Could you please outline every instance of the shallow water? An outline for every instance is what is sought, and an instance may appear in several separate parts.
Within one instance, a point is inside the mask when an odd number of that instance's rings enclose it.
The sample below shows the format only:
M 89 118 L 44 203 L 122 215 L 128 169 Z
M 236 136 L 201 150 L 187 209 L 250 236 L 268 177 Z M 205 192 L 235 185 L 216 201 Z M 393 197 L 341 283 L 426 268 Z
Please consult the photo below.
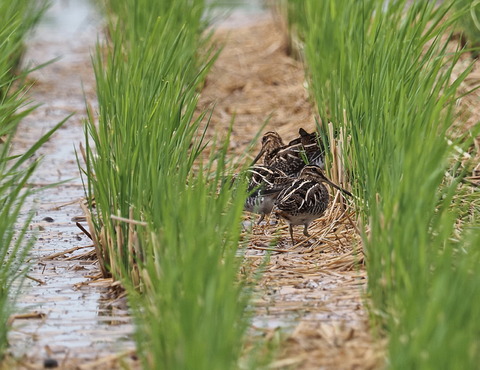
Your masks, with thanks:
M 28 278 L 18 303 L 18 313 L 39 312 L 43 318 L 15 320 L 14 328 L 8 336 L 12 353 L 17 357 L 26 355 L 28 362 L 40 365 L 44 359 L 51 356 L 61 363 L 67 358 L 87 362 L 115 353 L 135 348 L 131 336 L 133 329 L 130 319 L 124 309 L 111 307 L 107 284 L 96 286 L 83 285 L 91 280 L 90 276 L 98 275 L 99 271 L 94 261 L 86 260 L 63 261 L 64 255 L 52 260 L 41 260 L 49 255 L 77 247 L 86 247 L 64 257 L 76 255 L 92 250 L 90 241 L 72 221 L 72 217 L 82 215 L 80 204 L 84 194 L 74 150 L 84 139 L 82 120 L 85 116 L 85 99 L 95 107 L 95 82 L 90 62 L 91 54 L 97 40 L 100 28 L 100 17 L 89 1 L 81 0 L 56 0 L 29 42 L 24 60 L 25 65 L 34 66 L 55 58 L 60 59 L 29 76 L 36 81 L 30 92 L 31 99 L 42 104 L 35 112 L 24 120 L 18 130 L 13 151 L 21 152 L 50 128 L 70 114 L 75 113 L 37 154 L 45 157 L 30 182 L 34 185 L 44 186 L 68 179 L 67 183 L 37 193 L 25 209 L 25 214 L 31 209 L 36 211 L 29 231 L 37 235 L 37 241 L 30 254 L 30 276 L 43 282 L 43 285 Z M 48 216 L 53 222 L 45 221 Z

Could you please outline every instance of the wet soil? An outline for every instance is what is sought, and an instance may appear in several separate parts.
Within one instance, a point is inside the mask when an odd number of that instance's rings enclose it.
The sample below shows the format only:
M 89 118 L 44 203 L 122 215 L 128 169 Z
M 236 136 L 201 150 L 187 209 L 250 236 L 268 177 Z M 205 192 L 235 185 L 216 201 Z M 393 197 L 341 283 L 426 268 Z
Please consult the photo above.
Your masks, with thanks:
M 91 280 L 100 273 L 92 252 L 92 242 L 76 225 L 72 218 L 83 215 L 80 205 L 85 196 L 74 151 L 84 139 L 82 119 L 85 115 L 85 99 L 95 107 L 95 81 L 90 60 L 99 32 L 99 18 L 91 4 L 83 0 L 65 1 L 56 1 L 28 43 L 24 62 L 25 66 L 36 66 L 57 57 L 59 60 L 31 74 L 33 85 L 29 94 L 33 102 L 43 104 L 21 123 L 15 139 L 14 150 L 21 153 L 43 134 L 69 115 L 75 113 L 36 154 L 43 157 L 40 165 L 30 182 L 32 186 L 39 188 L 65 181 L 65 183 L 41 190 L 30 201 L 25 210 L 25 214 L 32 209 L 35 213 L 29 232 L 38 238 L 29 256 L 31 267 L 25 285 L 24 293 L 18 301 L 18 314 L 34 314 L 25 318 L 17 315 L 9 337 L 12 355 L 19 360 L 13 367 L 43 368 L 43 361 L 48 358 L 55 359 L 62 368 L 73 368 L 80 363 L 85 368 L 111 368 L 112 355 L 128 353 L 135 348 L 131 337 L 133 326 L 125 309 L 112 303 L 111 290 L 111 280 Z M 110 358 L 106 364 L 104 358 Z

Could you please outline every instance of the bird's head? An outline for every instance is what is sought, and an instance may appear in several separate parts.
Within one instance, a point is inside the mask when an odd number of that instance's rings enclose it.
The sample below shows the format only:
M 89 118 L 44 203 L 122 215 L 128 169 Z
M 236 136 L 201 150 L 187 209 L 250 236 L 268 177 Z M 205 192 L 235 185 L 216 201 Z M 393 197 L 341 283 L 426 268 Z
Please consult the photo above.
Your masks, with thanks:
M 284 146 L 284 144 L 280 136 L 277 132 L 273 131 L 269 131 L 264 134 L 262 138 L 262 147 L 259 153 L 254 160 L 252 164 L 252 165 L 256 163 L 264 154 L 268 154 L 272 153 L 280 148 Z

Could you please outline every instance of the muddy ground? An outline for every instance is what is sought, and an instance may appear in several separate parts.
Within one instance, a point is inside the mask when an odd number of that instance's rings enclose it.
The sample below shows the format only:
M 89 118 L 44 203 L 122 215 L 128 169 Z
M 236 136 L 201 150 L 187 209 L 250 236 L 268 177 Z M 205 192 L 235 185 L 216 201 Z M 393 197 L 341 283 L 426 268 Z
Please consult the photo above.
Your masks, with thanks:
M 24 120 L 18 130 L 13 149 L 19 153 L 32 144 L 44 133 L 69 115 L 74 114 L 38 152 L 38 156 L 44 156 L 41 164 L 31 180 L 31 186 L 39 187 L 65 181 L 65 183 L 43 190 L 35 195 L 25 211 L 34 210 L 35 214 L 29 231 L 37 240 L 30 254 L 31 267 L 23 294 L 18 303 L 18 312 L 9 339 L 11 351 L 18 362 L 7 364 L 5 368 L 43 368 L 43 361 L 48 358 L 54 358 L 62 368 L 73 368 L 81 364 L 83 368 L 100 368 L 96 362 L 120 353 L 127 353 L 135 348 L 131 335 L 133 328 L 127 311 L 111 305 L 110 286 L 113 281 L 92 280 L 99 275 L 98 266 L 92 255 L 92 242 L 76 225 L 72 218 L 83 215 L 80 204 L 85 196 L 76 160 L 75 149 L 85 140 L 82 121 L 85 116 L 85 98 L 95 107 L 95 81 L 90 62 L 90 56 L 100 30 L 100 21 L 87 1 L 56 1 L 28 44 L 24 62 L 25 66 L 34 66 L 58 57 L 57 61 L 31 74 L 30 78 L 34 84 L 29 94 L 33 102 L 43 104 Z
M 32 100 L 43 103 L 20 127 L 15 144 L 15 151 L 22 151 L 43 133 L 70 114 L 75 113 L 39 152 L 44 158 L 31 184 L 38 187 L 69 180 L 65 183 L 38 193 L 29 205 L 36 213 L 30 229 L 38 238 L 30 257 L 32 265 L 24 295 L 19 299 L 18 314 L 33 314 L 28 318 L 17 317 L 9 337 L 12 353 L 16 360 L 8 365 L 17 368 L 42 368 L 44 359 L 54 358 L 62 368 L 109 369 L 132 364 L 133 343 L 132 334 L 133 327 L 128 312 L 112 300 L 110 279 L 99 279 L 99 269 L 92 253 L 91 242 L 71 218 L 83 215 L 80 206 L 84 196 L 74 150 L 84 139 L 82 120 L 85 116 L 85 99 L 95 108 L 95 83 L 90 61 L 92 50 L 101 31 L 100 21 L 88 2 L 81 0 L 59 1 L 54 5 L 28 45 L 26 63 L 39 64 L 58 56 L 62 59 L 30 75 L 35 82 L 30 92 Z M 353 221 L 353 212 L 350 205 L 335 197 L 331 209 L 310 227 L 311 238 L 304 237 L 299 227 L 294 236 L 301 243 L 292 247 L 286 225 L 271 220 L 259 226 L 254 225 L 255 216 L 246 214 L 244 224 L 253 234 L 245 260 L 246 267 L 257 266 L 263 261 L 266 253 L 271 253 L 254 300 L 255 312 L 252 329 L 270 339 L 279 334 L 284 341 L 271 367 L 275 369 L 371 369 L 383 367 L 383 344 L 372 339 L 364 304 L 367 279 L 359 240 Z M 199 110 L 214 108 L 208 132 L 209 137 L 224 135 L 233 117 L 235 118 L 229 154 L 233 161 L 240 163 L 252 159 L 259 148 L 258 143 L 251 152 L 246 152 L 253 136 L 269 130 L 277 130 L 287 143 L 297 135 L 299 126 L 311 131 L 315 128 L 314 111 L 306 90 L 303 65 L 288 55 L 286 35 L 281 25 L 272 15 L 256 12 L 222 25 L 213 38 L 224 48 L 207 79 L 199 104 Z M 476 123 L 479 119 L 474 111 L 469 120 Z

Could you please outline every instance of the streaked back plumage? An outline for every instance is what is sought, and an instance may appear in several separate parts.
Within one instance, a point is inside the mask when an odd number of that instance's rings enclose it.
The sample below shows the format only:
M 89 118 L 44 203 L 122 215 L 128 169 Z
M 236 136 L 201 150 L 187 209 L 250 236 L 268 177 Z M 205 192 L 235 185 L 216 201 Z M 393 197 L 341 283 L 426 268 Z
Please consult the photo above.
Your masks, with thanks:
M 304 235 L 308 236 L 308 226 L 314 220 L 322 216 L 328 207 L 329 201 L 329 194 L 327 189 L 324 184 L 325 182 L 347 194 L 351 195 L 350 193 L 334 184 L 326 178 L 321 168 L 315 165 L 308 165 L 303 168 L 298 178 L 293 181 L 291 185 L 284 188 L 278 195 L 274 205 L 274 211 L 276 215 L 284 219 L 288 222 L 292 243 L 294 243 L 292 227 L 296 225 L 304 225 Z
M 319 143 L 318 133 L 307 133 L 303 128 L 299 128 L 299 137 L 291 141 L 287 145 L 279 147 L 280 141 L 273 139 L 272 132 L 267 132 L 262 140 L 262 149 L 256 159 L 257 161 L 264 154 L 264 165 L 280 170 L 289 176 L 296 177 L 306 164 L 317 164 L 323 168 L 324 159 L 323 148 Z
M 279 170 L 270 168 L 267 166 L 256 165 L 251 167 L 247 170 L 247 174 L 249 181 L 248 189 L 249 195 L 245 202 L 244 209 L 250 212 L 259 213 L 261 217 L 258 222 L 259 224 L 265 216 L 271 212 L 278 194 L 279 194 L 284 187 L 290 185 L 293 180 L 285 174 Z

